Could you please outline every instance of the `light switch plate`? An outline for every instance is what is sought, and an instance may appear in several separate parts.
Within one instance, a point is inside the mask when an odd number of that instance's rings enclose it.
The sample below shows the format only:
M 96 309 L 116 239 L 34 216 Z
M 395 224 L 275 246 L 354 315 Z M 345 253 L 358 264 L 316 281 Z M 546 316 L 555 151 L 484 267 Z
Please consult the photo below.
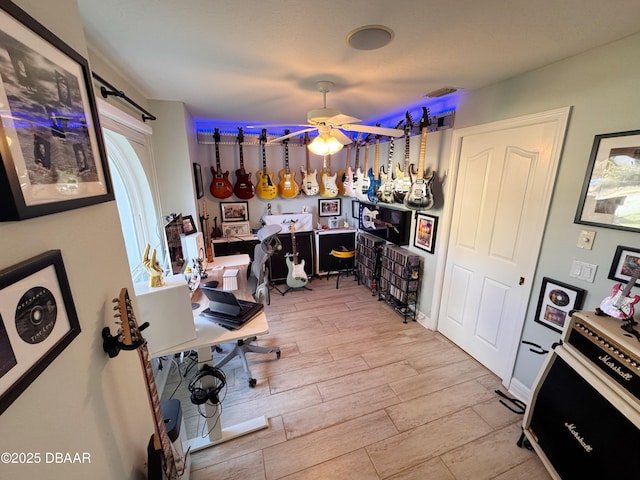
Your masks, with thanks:
M 592 248 L 596 233 L 595 231 L 581 230 L 578 238 L 577 247 L 579 248 L 591 250 Z

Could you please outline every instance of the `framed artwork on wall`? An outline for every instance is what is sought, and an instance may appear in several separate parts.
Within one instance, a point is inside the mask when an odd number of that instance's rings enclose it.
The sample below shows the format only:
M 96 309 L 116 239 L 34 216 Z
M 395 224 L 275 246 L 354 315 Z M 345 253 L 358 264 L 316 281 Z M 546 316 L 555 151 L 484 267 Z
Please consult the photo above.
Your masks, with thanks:
M 615 280 L 624 283 L 628 283 L 636 272 L 640 267 L 640 248 L 627 247 L 623 246 L 618 246 L 616 250 L 608 276 L 609 279 Z M 636 280 L 635 286 L 640 286 L 640 280 Z
M 353 201 L 352 202 L 352 213 L 351 211 L 352 218 L 358 219 L 359 217 L 359 202 L 355 200 Z
M 52 250 L 0 271 L 0 415 L 24 391 L 71 342 L 81 331 L 60 250 Z
M 0 114 L 0 120 L 3 133 L 0 137 L 0 202 L 4 206 L 0 211 L 0 221 L 13 221 L 51 214 L 113 200 L 114 196 L 97 112 L 88 62 L 69 46 L 12 3 L 4 2 L 0 10 L 0 102 L 5 106 Z
M 584 224 L 630 231 L 640 232 L 640 130 L 597 135 L 595 137 L 574 222 Z
M 416 224 L 414 236 L 414 245 L 419 248 L 433 254 L 435 246 L 437 223 L 438 217 L 424 214 L 417 214 Z
M 203 184 L 201 164 L 193 162 L 193 166 L 194 176 L 194 181 L 196 194 L 196 198 L 199 199 L 204 196 Z
M 341 199 L 337 198 L 333 198 L 329 199 L 318 199 L 318 213 L 319 217 L 326 217 L 341 216 Z
M 190 235 L 197 232 L 197 229 L 194 221 L 192 216 L 190 215 L 186 215 L 188 216 L 182 216 L 182 220 L 183 232 L 186 235 Z
M 536 312 L 534 320 L 539 323 L 557 332 L 561 332 L 572 311 L 581 308 L 585 294 L 585 290 L 552 279 L 547 277 L 543 277 L 541 289 Z
M 220 202 L 221 214 L 222 222 L 233 222 L 248 221 L 249 219 L 248 202 L 244 201 L 245 202 Z

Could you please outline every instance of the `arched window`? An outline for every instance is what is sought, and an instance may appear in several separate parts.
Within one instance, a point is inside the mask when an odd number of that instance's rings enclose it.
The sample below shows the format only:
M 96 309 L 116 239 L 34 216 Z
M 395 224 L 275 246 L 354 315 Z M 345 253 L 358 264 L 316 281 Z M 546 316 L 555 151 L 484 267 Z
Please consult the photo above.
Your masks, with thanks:
M 157 258 L 163 264 L 166 257 L 166 246 L 157 187 L 155 170 L 152 157 L 151 142 L 151 128 L 107 103 L 99 100 L 99 107 L 106 150 L 130 268 L 133 282 L 145 281 L 148 273 L 140 266 L 145 246 L 150 243 L 152 249 L 156 249 Z

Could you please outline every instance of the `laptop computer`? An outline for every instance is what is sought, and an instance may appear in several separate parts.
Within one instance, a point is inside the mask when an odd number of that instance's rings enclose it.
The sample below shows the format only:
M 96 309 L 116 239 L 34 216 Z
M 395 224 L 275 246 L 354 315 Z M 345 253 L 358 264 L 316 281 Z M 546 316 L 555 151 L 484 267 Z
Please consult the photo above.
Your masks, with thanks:
M 204 317 L 213 321 L 224 327 L 231 329 L 237 329 L 241 327 L 262 311 L 263 307 L 262 303 L 248 301 L 237 299 L 235 295 L 230 291 L 215 288 L 205 284 L 200 286 L 203 292 L 209 301 L 209 307 L 201 312 Z

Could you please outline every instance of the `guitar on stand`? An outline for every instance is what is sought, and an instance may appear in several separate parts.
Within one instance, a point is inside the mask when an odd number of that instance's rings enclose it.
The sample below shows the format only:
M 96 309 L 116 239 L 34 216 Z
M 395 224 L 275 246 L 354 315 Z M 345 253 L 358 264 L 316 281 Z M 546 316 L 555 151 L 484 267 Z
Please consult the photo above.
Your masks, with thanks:
M 144 375 L 147 393 L 154 420 L 154 432 L 151 437 L 148 447 L 148 473 L 147 478 L 151 480 L 177 480 L 188 477 L 190 461 L 188 458 L 189 452 L 183 453 L 181 444 L 177 449 L 168 436 L 152 369 L 146 340 L 142 336 L 140 332 L 150 325 L 146 322 L 138 327 L 128 292 L 126 288 L 122 288 L 118 298 L 113 300 L 115 310 L 119 312 L 113 316 L 121 319 L 121 325 L 116 336 L 111 335 L 109 327 L 104 327 L 102 331 L 103 343 L 103 349 L 112 359 L 122 350 L 137 350 Z
M 292 249 L 292 254 L 286 257 L 286 263 L 288 270 L 286 282 L 289 288 L 282 293 L 282 295 L 286 294 L 289 290 L 303 288 L 309 290 L 311 290 L 306 286 L 309 280 L 305 269 L 305 260 L 298 260 L 298 256 L 295 233 L 295 223 L 293 220 L 290 224 L 290 229 Z
M 640 301 L 640 295 L 629 296 L 631 290 L 640 276 L 640 266 L 638 266 L 623 290 L 622 284 L 618 283 L 614 285 L 611 295 L 602 301 L 599 311 L 604 313 L 612 317 L 631 322 L 635 324 L 634 318 L 635 310 L 634 305 Z
M 256 192 L 259 197 L 265 200 L 272 200 L 277 194 L 277 188 L 273 180 L 273 174 L 267 171 L 267 167 L 265 145 L 267 141 L 267 129 L 263 129 L 260 137 L 260 141 L 262 156 L 262 169 L 258 171 L 258 184 L 256 188 Z
M 299 187 L 295 180 L 295 173 L 290 171 L 289 162 L 289 154 L 288 150 L 289 138 L 283 140 L 284 156 L 285 158 L 284 163 L 284 167 L 280 172 L 280 182 L 278 185 L 278 192 L 280 196 L 286 199 L 290 199 L 296 197 L 300 191 Z M 287 135 L 289 134 L 289 130 L 285 130 L 283 134 Z
M 370 185 L 370 181 L 368 165 L 369 149 L 369 139 L 372 134 L 368 134 L 363 140 L 364 146 L 364 159 L 362 172 L 358 168 L 357 175 L 357 180 L 355 183 L 354 187 L 356 198 L 361 202 L 368 202 L 368 190 Z
M 331 154 L 323 157 L 323 166 L 321 176 L 321 182 L 319 186 L 319 193 L 321 197 L 328 198 L 332 198 L 337 196 L 339 192 L 339 189 L 336 183 L 337 174 L 335 173 L 331 176 Z
M 222 172 L 220 161 L 219 149 L 220 135 L 219 129 L 215 127 L 213 137 L 214 135 L 216 162 L 216 168 L 210 167 L 210 169 L 213 175 L 213 179 L 210 188 L 210 193 L 215 197 L 221 199 L 225 199 L 229 197 L 233 194 L 233 187 L 228 179 L 229 175 L 229 171 Z
M 374 166 L 373 170 L 370 169 L 368 173 L 369 179 L 369 187 L 367 191 L 367 196 L 369 201 L 376 204 L 379 200 L 378 196 L 381 183 L 379 160 L 379 151 L 380 135 L 376 135 L 374 157 Z
M 432 188 L 435 172 L 433 171 L 424 179 L 424 169 L 426 150 L 426 144 L 428 128 L 430 124 L 429 116 L 429 112 L 427 108 L 423 106 L 423 115 L 420 122 L 421 132 L 421 141 L 418 168 L 417 175 L 408 192 L 404 199 L 404 204 L 407 208 L 420 210 L 423 209 L 429 209 L 433 207 L 434 203 Z
M 203 201 L 203 214 L 201 218 L 202 228 L 205 245 L 205 251 L 207 260 L 209 263 L 213 262 L 214 257 L 213 256 L 212 238 L 211 237 L 212 230 L 210 229 L 209 220 L 209 215 L 207 214 L 207 210 L 206 201 Z
M 406 195 L 410 189 L 413 182 L 412 182 L 410 162 L 410 135 L 413 124 L 410 114 L 407 111 L 404 131 L 405 133 L 405 152 L 403 166 L 402 170 L 396 165 L 396 178 L 394 186 L 394 201 L 397 203 L 403 203 Z
M 319 191 L 319 186 L 317 180 L 317 170 L 314 169 L 312 173 L 310 166 L 309 151 L 307 147 L 310 141 L 309 138 L 308 133 L 305 133 L 304 139 L 306 158 L 306 169 L 302 168 L 301 167 L 301 171 L 303 179 L 301 183 L 302 187 L 302 191 L 308 196 L 318 195 Z
M 235 171 L 237 180 L 234 186 L 234 192 L 237 197 L 245 200 L 249 200 L 255 196 L 255 188 L 251 181 L 251 173 L 247 173 L 244 168 L 243 149 L 244 136 L 242 127 L 238 127 L 238 133 L 237 138 L 239 149 L 240 168 Z

